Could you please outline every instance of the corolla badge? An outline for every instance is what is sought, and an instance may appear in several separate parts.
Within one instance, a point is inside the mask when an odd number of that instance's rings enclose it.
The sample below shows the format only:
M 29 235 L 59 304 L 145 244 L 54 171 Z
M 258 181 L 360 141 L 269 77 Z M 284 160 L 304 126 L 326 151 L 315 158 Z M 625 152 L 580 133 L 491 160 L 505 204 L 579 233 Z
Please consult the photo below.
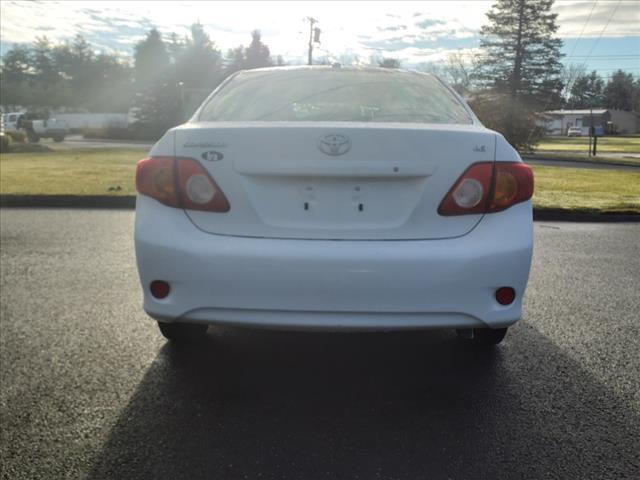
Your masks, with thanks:
M 328 134 L 320 137 L 317 144 L 319 149 L 324 153 L 331 156 L 338 156 L 347 153 L 351 147 L 351 141 L 349 137 L 339 134 Z
M 224 156 L 221 152 L 213 151 L 206 151 L 202 153 L 201 157 L 203 160 L 210 161 L 217 161 L 222 160 Z

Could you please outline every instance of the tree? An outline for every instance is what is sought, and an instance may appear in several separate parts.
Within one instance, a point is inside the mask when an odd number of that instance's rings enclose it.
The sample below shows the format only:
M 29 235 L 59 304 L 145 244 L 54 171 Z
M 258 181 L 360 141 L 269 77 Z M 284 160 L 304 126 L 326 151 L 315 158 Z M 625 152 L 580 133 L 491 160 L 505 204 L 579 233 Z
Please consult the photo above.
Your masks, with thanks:
M 383 58 L 378 61 L 378 66 L 384 68 L 397 69 L 401 67 L 401 64 L 399 59 L 393 58 Z
M 484 86 L 501 93 L 508 93 L 512 98 L 528 100 L 536 99 L 540 103 L 546 103 L 555 96 L 559 100 L 562 40 L 554 36 L 558 29 L 556 22 L 557 14 L 549 12 L 554 0 L 498 0 L 487 14 L 489 22 L 481 28 L 481 47 L 484 51 L 477 75 Z
M 272 65 L 269 48 L 261 41 L 261 33 L 259 30 L 255 30 L 251 33 L 252 37 L 252 40 L 250 44 L 246 49 L 244 53 L 245 59 L 244 68 L 248 69 L 268 67 Z
M 37 37 L 33 45 L 33 50 L 32 61 L 35 79 L 39 83 L 46 89 L 58 80 L 59 77 L 54 64 L 52 48 L 49 41 L 46 36 L 41 37 Z
M 517 149 L 524 152 L 530 152 L 534 149 L 538 141 L 545 133 L 545 128 L 538 125 L 538 114 L 528 104 L 521 100 L 515 99 L 508 93 L 483 93 L 469 98 L 469 104 L 480 120 L 486 127 L 503 133 L 508 141 Z
M 170 61 L 166 46 L 159 32 L 156 28 L 152 28 L 144 39 L 136 44 L 134 50 L 134 63 L 135 81 L 142 87 L 152 84 L 156 84 L 165 80 L 169 72 Z
M 496 113 L 487 124 L 502 133 L 515 148 L 531 149 L 543 134 L 543 129 L 536 128 L 536 111 L 561 105 L 561 40 L 555 37 L 558 27 L 556 23 L 557 15 L 550 12 L 554 0 L 498 0 L 487 13 L 488 23 L 481 28 L 481 40 L 482 58 L 479 62 L 475 74 L 480 86 L 487 91 L 483 99 L 476 102 L 489 115 L 492 107 L 496 109 Z
M 477 57 L 474 55 L 467 59 L 462 53 L 452 53 L 447 56 L 443 69 L 444 69 L 445 77 L 451 85 L 458 93 L 462 95 L 468 92 L 472 87 L 473 80 L 472 73 L 477 62 Z
M 594 107 L 601 107 L 604 99 L 603 92 L 604 82 L 595 70 L 588 75 L 583 75 L 578 77 L 574 82 L 570 92 L 570 97 L 567 103 L 568 108 L 583 109 Z
M 585 64 L 580 64 L 573 63 L 563 66 L 560 75 L 560 80 L 562 84 L 562 90 L 560 94 L 564 104 L 567 105 L 571 96 L 571 91 L 576 80 L 581 77 L 587 75 L 586 66 Z
M 27 46 L 15 45 L 3 56 L 2 63 L 2 77 L 3 83 L 19 83 L 25 80 L 29 77 L 29 72 L 31 61 L 30 49 Z
M 225 74 L 230 75 L 238 71 L 243 69 L 246 61 L 245 53 L 245 49 L 242 45 L 235 48 L 228 50 L 225 60 Z
M 604 98 L 606 108 L 630 111 L 634 109 L 634 100 L 637 95 L 637 84 L 634 83 L 633 74 L 618 70 L 611 78 L 604 89 Z
M 186 42 L 181 41 L 176 33 L 172 32 L 169 36 L 169 40 L 166 44 L 166 48 L 170 58 L 170 60 L 173 65 L 177 64 L 180 58 L 184 52 L 186 46 Z
M 80 107 L 95 111 L 111 112 L 116 111 L 127 111 L 130 98 L 130 67 L 111 54 L 96 54 L 92 46 L 81 36 L 76 36 L 72 43 L 53 44 L 45 37 L 40 37 L 29 47 L 16 46 L 11 49 L 3 56 L 1 91 L 3 105 L 33 108 L 70 107 Z
M 168 129 L 176 125 L 180 122 L 178 101 L 176 89 L 167 84 L 155 83 L 144 87 L 141 91 L 137 92 L 134 97 L 132 103 L 132 108 L 135 119 L 131 127 L 134 132 L 136 138 L 140 139 L 155 140 L 159 139 Z
M 177 78 L 187 88 L 205 89 L 210 90 L 217 86 L 223 77 L 221 55 L 220 51 L 216 48 L 214 43 L 204 30 L 201 24 L 197 23 L 191 26 L 191 38 L 187 39 L 180 55 L 176 61 Z

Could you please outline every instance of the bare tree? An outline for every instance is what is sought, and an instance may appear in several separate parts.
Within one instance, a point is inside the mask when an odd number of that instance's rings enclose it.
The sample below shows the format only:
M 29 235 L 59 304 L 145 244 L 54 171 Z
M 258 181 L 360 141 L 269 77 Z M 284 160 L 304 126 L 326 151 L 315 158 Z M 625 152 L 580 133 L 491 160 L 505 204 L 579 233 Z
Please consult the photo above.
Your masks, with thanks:
M 446 79 L 457 92 L 463 95 L 473 89 L 473 72 L 477 67 L 479 60 L 477 55 L 473 54 L 467 54 L 460 52 L 453 52 L 446 57 L 443 68 L 444 75 Z
M 568 65 L 563 66 L 560 77 L 563 87 L 561 94 L 564 103 L 568 102 L 568 101 L 571 96 L 572 89 L 577 79 L 586 75 L 586 64 L 577 64 L 573 63 Z

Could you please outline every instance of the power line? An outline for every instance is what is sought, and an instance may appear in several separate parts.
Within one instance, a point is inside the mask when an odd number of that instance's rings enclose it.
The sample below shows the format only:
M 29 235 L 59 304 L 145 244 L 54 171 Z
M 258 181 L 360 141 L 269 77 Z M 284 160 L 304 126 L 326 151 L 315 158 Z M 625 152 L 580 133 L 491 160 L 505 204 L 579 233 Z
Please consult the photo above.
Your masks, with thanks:
M 575 42 L 572 50 L 570 55 L 566 58 L 572 58 L 575 51 L 579 42 L 583 35 L 587 25 L 588 24 L 590 20 L 595 7 L 597 3 L 597 0 L 594 0 L 593 4 L 586 21 L 583 25 L 582 29 L 578 37 Z
M 623 0 L 619 0 L 608 19 L 606 23 L 592 47 L 587 56 L 587 60 L 589 58 L 598 44 L 604 33 L 608 27 L 613 17 L 617 11 L 622 1 Z

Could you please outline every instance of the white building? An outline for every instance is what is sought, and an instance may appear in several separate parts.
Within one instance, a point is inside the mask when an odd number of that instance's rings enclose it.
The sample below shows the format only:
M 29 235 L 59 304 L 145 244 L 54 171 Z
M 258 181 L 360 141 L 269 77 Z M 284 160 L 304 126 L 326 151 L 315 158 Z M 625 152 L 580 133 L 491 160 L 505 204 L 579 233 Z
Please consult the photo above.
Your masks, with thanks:
M 555 110 L 544 112 L 544 119 L 539 123 L 543 126 L 545 126 L 549 135 L 566 135 L 569 127 L 581 127 L 583 130 L 583 135 L 587 135 L 593 118 L 593 124 L 595 127 L 602 126 L 605 132 L 609 134 L 625 134 L 640 133 L 640 114 L 633 112 L 609 109 L 596 108 L 592 109 L 566 110 Z

